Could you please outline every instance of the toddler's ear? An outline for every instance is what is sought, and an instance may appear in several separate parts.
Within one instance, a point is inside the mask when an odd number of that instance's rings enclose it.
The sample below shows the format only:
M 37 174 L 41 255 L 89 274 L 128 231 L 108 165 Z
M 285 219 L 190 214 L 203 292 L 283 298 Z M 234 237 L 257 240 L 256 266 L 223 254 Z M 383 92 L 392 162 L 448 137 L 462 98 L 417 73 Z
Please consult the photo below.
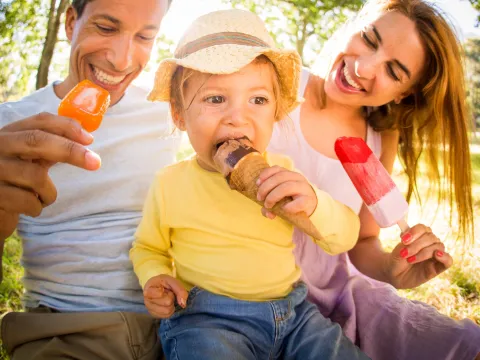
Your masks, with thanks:
M 177 128 L 182 131 L 185 131 L 186 129 L 184 120 L 180 110 L 173 99 L 171 99 L 170 104 L 171 115 L 174 123 Z

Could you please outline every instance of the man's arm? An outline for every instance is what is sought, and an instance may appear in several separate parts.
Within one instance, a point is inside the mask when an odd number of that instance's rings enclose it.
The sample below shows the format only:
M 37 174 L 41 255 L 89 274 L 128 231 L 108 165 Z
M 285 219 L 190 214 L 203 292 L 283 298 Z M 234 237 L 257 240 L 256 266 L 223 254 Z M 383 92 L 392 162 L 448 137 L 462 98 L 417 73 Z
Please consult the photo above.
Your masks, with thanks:
M 47 113 L 42 113 L 8 124 L 0 129 L 0 183 L 0 250 L 2 254 L 5 240 L 12 234 L 18 223 L 19 215 L 23 214 L 34 217 L 39 216 L 43 208 L 53 203 L 56 199 L 56 188 L 48 174 L 49 167 L 58 162 L 68 163 L 78 167 L 90 170 L 98 169 L 100 165 L 99 156 L 84 147 L 93 141 L 92 136 L 83 130 L 78 122 L 67 118 Z

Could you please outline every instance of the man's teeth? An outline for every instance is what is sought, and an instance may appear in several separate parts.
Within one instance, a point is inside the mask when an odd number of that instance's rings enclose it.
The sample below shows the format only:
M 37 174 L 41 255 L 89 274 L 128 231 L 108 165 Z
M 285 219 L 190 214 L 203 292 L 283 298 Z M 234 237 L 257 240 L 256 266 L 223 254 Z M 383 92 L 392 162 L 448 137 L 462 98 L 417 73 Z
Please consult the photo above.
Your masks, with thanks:
M 94 70 L 94 74 L 97 79 L 102 82 L 109 85 L 116 85 L 123 81 L 124 80 L 126 76 L 112 76 L 106 73 L 95 67 L 93 67 Z
M 349 85 L 358 90 L 362 90 L 362 87 L 357 83 L 353 80 L 349 73 L 346 64 L 344 67 L 344 75 L 346 80 Z

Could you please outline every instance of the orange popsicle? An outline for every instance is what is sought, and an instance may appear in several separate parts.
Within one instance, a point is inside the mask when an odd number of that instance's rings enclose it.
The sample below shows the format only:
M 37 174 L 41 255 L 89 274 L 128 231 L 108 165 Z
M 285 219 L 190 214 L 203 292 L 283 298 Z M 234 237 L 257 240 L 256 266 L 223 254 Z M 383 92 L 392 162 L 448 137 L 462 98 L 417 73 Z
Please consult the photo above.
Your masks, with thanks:
M 88 80 L 83 80 L 74 87 L 65 97 L 61 102 L 58 109 L 58 115 L 72 118 L 78 121 L 86 131 L 93 132 L 99 127 L 104 115 L 110 104 L 110 96 L 108 91 Z

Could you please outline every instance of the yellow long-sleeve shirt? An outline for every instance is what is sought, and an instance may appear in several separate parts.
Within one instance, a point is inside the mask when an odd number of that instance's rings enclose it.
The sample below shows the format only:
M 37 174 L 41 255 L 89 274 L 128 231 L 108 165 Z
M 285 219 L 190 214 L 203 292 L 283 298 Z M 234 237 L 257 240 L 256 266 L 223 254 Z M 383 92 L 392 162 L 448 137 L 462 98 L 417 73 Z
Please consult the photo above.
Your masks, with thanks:
M 177 278 L 182 281 L 188 291 L 195 285 L 212 292 L 240 299 L 258 301 L 276 299 L 286 296 L 300 276 L 300 270 L 295 261 L 292 242 L 293 226 L 278 217 L 273 220 L 263 217 L 259 205 L 230 188 L 221 174 L 203 170 L 194 158 L 176 164 L 159 171 L 150 189 L 143 211 L 143 217 L 135 235 L 135 241 L 129 254 L 142 287 L 152 277 L 162 274 L 172 275 L 174 265 Z M 315 242 L 328 253 L 335 254 L 349 250 L 354 246 L 359 234 L 359 220 L 357 215 L 346 206 L 334 200 L 326 193 L 314 188 L 318 199 L 318 206 L 310 218 L 325 238 Z M 267 160 L 272 165 L 278 165 L 292 170 L 292 163 L 287 157 L 266 155 Z

